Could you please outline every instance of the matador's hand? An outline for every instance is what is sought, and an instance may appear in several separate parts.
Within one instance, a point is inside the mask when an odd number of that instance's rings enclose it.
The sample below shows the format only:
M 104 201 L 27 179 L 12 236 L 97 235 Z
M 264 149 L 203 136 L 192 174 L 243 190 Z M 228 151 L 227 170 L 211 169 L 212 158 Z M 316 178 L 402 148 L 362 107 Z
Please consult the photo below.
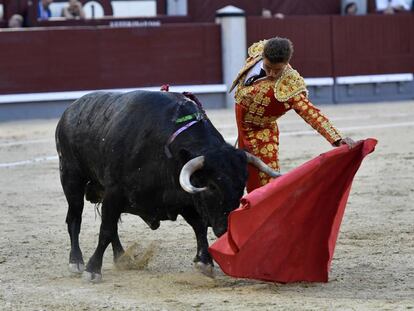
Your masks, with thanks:
M 335 146 L 348 145 L 350 149 L 351 148 L 352 148 L 356 146 L 357 142 L 356 142 L 352 139 L 348 137 L 346 137 L 340 140 L 335 143 Z

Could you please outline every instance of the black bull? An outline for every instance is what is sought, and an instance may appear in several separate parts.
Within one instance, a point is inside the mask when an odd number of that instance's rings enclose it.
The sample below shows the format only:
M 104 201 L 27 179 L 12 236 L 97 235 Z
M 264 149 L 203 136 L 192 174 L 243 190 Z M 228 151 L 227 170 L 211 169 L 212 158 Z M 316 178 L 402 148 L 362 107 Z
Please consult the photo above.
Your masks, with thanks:
M 71 242 L 69 265 L 71 272 L 82 273 L 84 269 L 83 257 L 79 245 L 79 235 L 85 198 L 94 203 L 101 202 L 102 216 L 98 245 L 86 267 L 85 277 L 91 281 L 99 281 L 101 277 L 102 256 L 111 242 L 115 260 L 124 253 L 118 234 L 118 223 L 121 213 L 131 213 L 139 216 L 154 230 L 158 228 L 161 220 L 175 220 L 179 214 L 190 224 L 196 234 L 197 252 L 194 261 L 205 271 L 211 271 L 214 262 L 208 252 L 207 229 L 210 225 L 218 237 L 227 230 L 227 215 L 238 206 L 247 180 L 247 162 L 250 156 L 226 143 L 221 135 L 204 115 L 202 109 L 186 96 L 177 93 L 137 91 L 123 94 L 99 92 L 86 95 L 69 106 L 60 119 L 56 131 L 56 143 L 59 156 L 61 183 L 69 206 L 66 219 Z M 193 121 L 190 127 L 178 134 L 177 130 Z

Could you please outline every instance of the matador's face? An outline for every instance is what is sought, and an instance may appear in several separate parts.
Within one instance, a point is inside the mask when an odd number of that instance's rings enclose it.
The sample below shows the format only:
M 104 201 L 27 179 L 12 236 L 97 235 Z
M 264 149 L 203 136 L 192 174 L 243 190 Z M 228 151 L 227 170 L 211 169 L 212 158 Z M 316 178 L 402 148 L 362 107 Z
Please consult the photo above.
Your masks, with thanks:
M 283 71 L 286 67 L 289 64 L 287 63 L 273 63 L 269 61 L 266 57 L 263 57 L 263 68 L 268 78 L 275 79 L 279 78 Z

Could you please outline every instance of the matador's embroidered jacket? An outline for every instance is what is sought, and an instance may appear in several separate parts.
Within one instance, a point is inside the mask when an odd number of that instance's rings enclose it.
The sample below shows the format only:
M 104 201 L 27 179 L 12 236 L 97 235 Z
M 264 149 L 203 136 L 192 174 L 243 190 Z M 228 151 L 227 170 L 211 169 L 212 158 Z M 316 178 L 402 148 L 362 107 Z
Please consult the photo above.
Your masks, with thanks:
M 318 109 L 306 98 L 308 94 L 304 80 L 289 64 L 276 81 L 264 78 L 256 81 L 251 84 L 246 84 L 245 82 L 250 70 L 261 61 L 265 40 L 252 44 L 248 51 L 249 55 L 244 66 L 233 83 L 231 90 L 237 86 L 235 97 L 236 105 L 235 105 L 238 130 L 238 145 L 258 157 L 275 170 L 279 170 L 278 152 L 279 138 L 279 132 L 277 124 L 277 119 L 284 115 L 287 111 L 293 109 L 309 124 L 332 144 L 341 139 L 340 133 Z M 247 185 L 248 192 L 266 184 L 270 181 L 270 177 L 249 165 L 249 179 Z

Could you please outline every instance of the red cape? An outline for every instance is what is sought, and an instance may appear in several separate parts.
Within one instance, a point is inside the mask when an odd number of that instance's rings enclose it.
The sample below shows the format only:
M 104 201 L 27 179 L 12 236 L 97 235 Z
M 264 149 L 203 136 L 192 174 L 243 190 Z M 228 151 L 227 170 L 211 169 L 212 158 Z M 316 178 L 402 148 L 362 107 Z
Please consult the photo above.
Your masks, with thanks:
M 212 256 L 226 274 L 236 277 L 257 279 L 284 283 L 300 281 L 319 282 L 327 282 L 329 271 L 338 233 L 353 179 L 364 157 L 373 151 L 377 142 L 375 139 L 365 139 L 351 149 L 345 146 L 334 149 L 315 158 L 268 184 L 251 192 L 242 198 L 240 207 L 229 215 L 228 231 L 215 242 L 209 249 Z

